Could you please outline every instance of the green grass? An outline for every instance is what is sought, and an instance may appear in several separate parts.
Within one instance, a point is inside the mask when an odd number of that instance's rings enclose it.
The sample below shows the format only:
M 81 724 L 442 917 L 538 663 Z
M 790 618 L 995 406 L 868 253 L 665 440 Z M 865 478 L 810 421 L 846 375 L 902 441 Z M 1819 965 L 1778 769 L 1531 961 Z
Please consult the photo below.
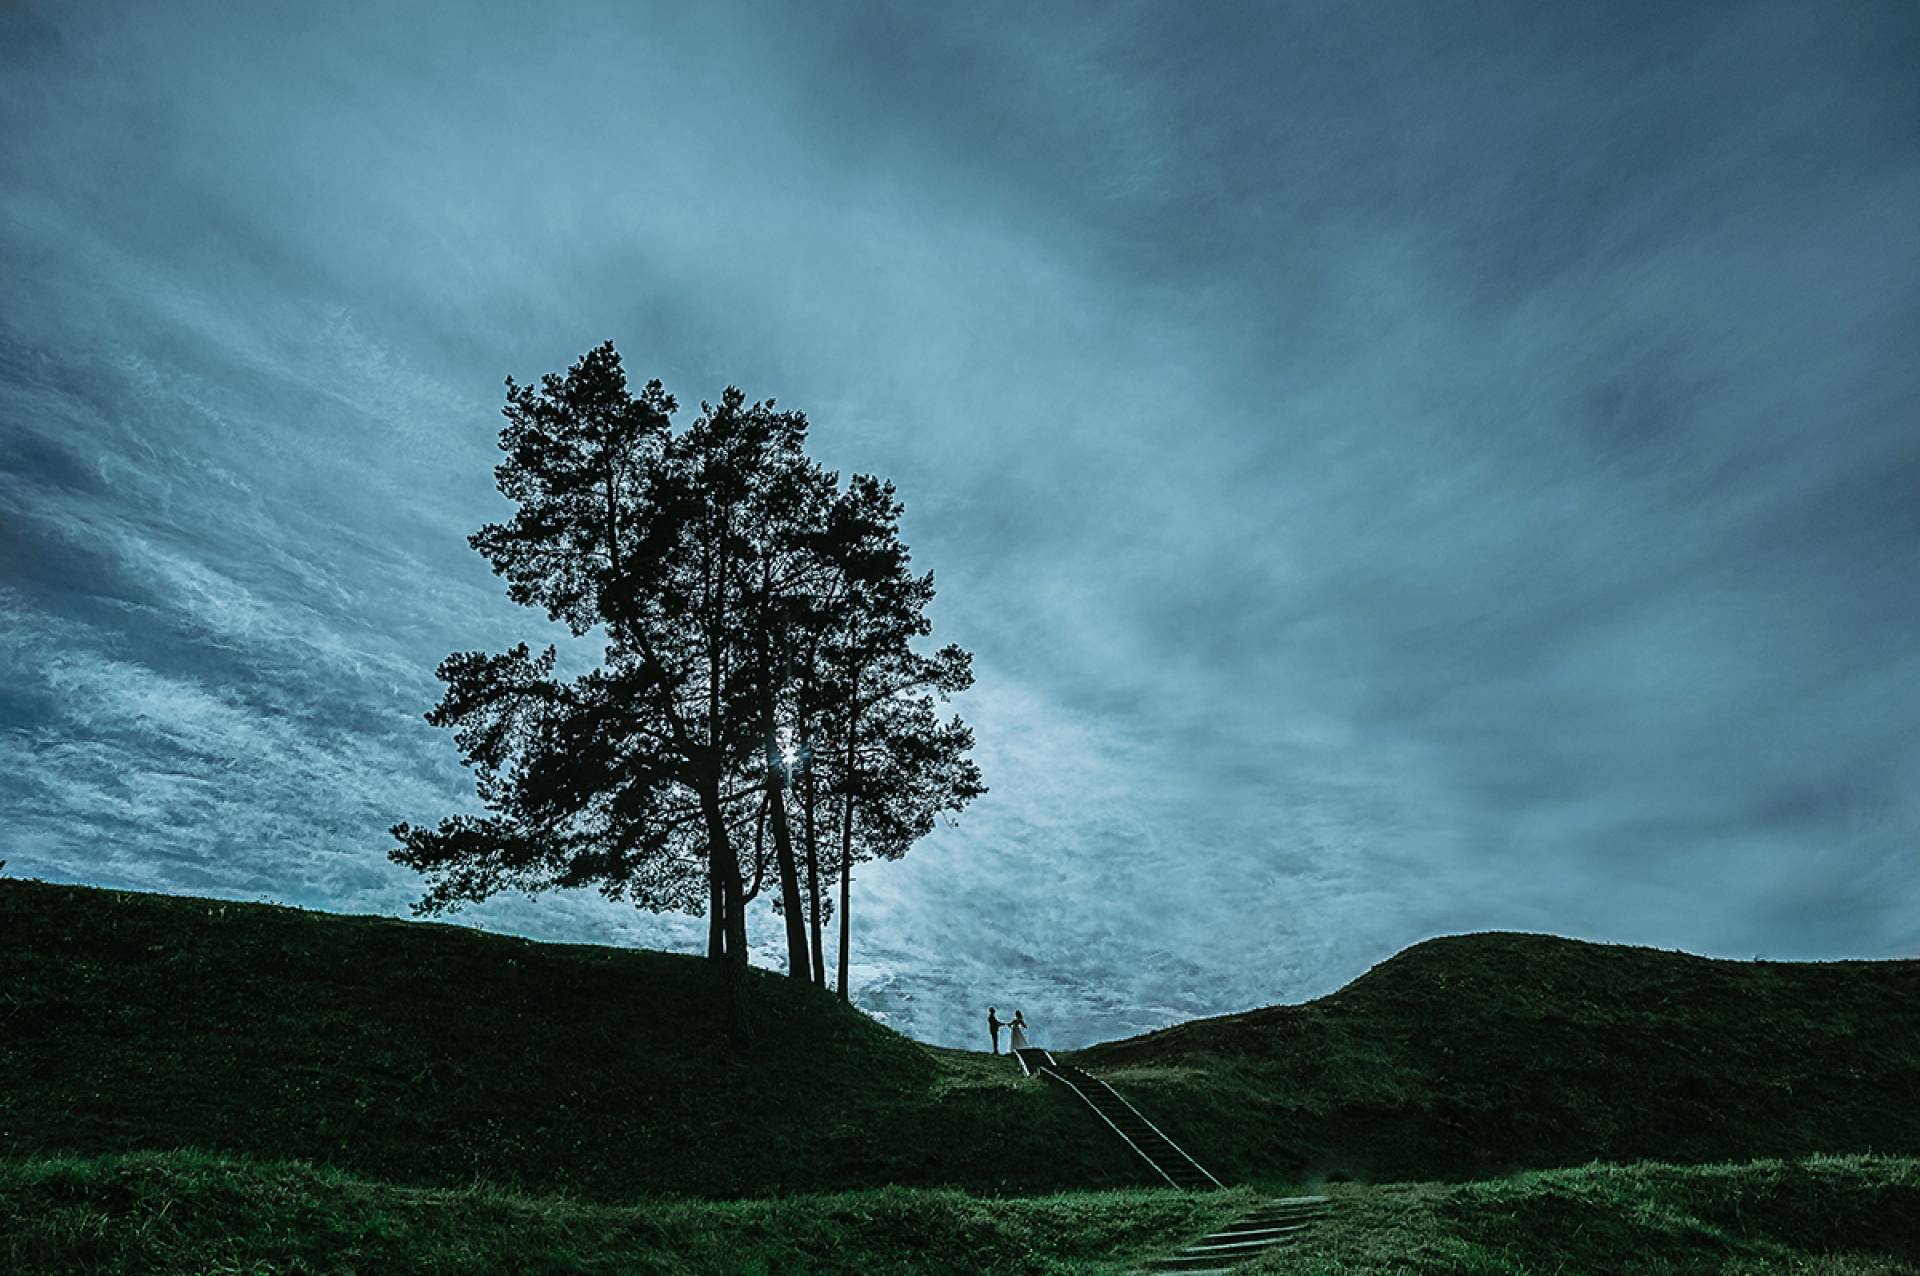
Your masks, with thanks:
M 1286 1272 L 1298 1276 L 1524 1276 L 1562 1272 L 1724 1276 L 1767 1273 L 1820 1273 L 1827 1276 L 1920 1274 L 1920 1161 L 1913 1158 L 1814 1157 L 1707 1166 L 1598 1165 L 1463 1183 L 1421 1183 L 1375 1186 L 1333 1185 L 1330 1216 L 1299 1242 L 1243 1268 L 1246 1276 Z
M 666 1276 L 801 1276 L 812 1273 L 1121 1276 L 1145 1258 L 1172 1251 L 1258 1204 L 1247 1188 L 1198 1196 L 1148 1189 L 1011 1198 L 907 1188 L 728 1202 L 661 1199 L 615 1206 L 473 1185 L 458 1190 L 403 1187 L 310 1166 L 177 1152 L 0 1162 L 0 1270 L 51 1274 L 378 1273 L 627 1273 Z M 1920 1159 L 1816 1157 L 1713 1166 L 1599 1165 L 1463 1183 L 1334 1184 L 1329 1215 L 1302 1237 L 1240 1269 L 1248 1276 L 1511 1276 L 1571 1272 L 1722 1276 L 1799 1273 L 1870 1276 L 1920 1273 Z
M 297 1163 L 249 1161 L 178 1152 L 0 1163 L 0 1270 L 45 1273 L 290 1273 L 429 1276 L 510 1273 L 682 1276 L 804 1276 L 811 1273 L 948 1273 L 987 1276 L 1114 1276 L 1139 1254 L 1172 1248 L 1246 1207 L 1254 1197 L 1244 1192 L 1195 1197 L 1169 1190 L 1137 1190 L 1023 1198 L 981 1198 L 949 1190 L 880 1189 L 856 1193 L 728 1202 L 660 1200 L 618 1206 L 510 1192 L 488 1185 L 446 1190 L 402 1187 Z
M 1046 1081 L 1022 1078 L 1013 1061 L 927 1050 L 815 989 L 766 972 L 751 972 L 756 1045 L 745 1053 L 727 1047 L 719 975 L 701 958 L 594 946 L 542 944 L 450 926 L 0 879 L 0 1156 L 194 1149 L 312 1162 L 387 1181 L 453 1188 L 480 1178 L 514 1189 L 609 1201 L 665 1192 L 714 1198 L 908 1184 L 1005 1193 L 1148 1185 L 1152 1174 L 1115 1140 L 1091 1137 L 1085 1112 Z
M 1231 1182 L 1292 1170 L 1372 1181 L 1497 1176 L 1519 1169 L 1644 1160 L 1701 1163 L 1826 1153 L 1920 1154 L 1920 961 L 1808 963 L 1737 962 L 1531 935 L 1485 934 L 1439 938 L 1407 949 L 1326 999 L 1195 1022 L 1068 1056 L 1129 1094 L 1139 1108 Z
M 182 1149 L 304 1163 L 390 1183 L 457 1189 L 480 1179 L 512 1191 L 610 1204 L 669 1193 L 712 1200 L 911 1186 L 1001 1196 L 1153 1186 L 1154 1175 L 1065 1091 L 986 1054 L 930 1048 L 894 1033 L 819 991 L 764 971 L 750 981 L 758 1042 L 744 1053 L 726 1045 L 717 972 L 697 957 L 590 946 L 542 944 L 448 926 L 0 879 L 0 1157 L 15 1159 Z M 1105 1078 L 1226 1182 L 1269 1187 L 1316 1176 L 1365 1182 L 1482 1178 L 1595 1161 L 1705 1163 L 1826 1154 L 1920 1155 L 1920 962 L 1752 963 L 1498 933 L 1437 940 L 1407 950 L 1326 999 L 1197 1022 L 1066 1056 Z

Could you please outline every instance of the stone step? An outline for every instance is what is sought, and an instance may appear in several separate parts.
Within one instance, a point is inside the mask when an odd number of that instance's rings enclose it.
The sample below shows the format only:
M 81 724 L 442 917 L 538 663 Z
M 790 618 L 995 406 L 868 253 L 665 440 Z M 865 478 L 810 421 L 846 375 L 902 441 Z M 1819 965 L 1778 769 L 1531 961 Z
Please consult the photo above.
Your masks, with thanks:
M 1318 1219 L 1312 1218 L 1299 1218 L 1283 1220 L 1263 1220 L 1251 1222 L 1240 1222 L 1220 1230 L 1215 1234 L 1227 1238 L 1273 1233 L 1285 1233 L 1309 1226 Z
M 1250 1214 L 1236 1223 L 1253 1224 L 1311 1219 L 1324 1217 L 1326 1210 L 1291 1210 L 1287 1211 L 1266 1211 Z
M 1209 1235 L 1189 1248 L 1198 1248 L 1209 1244 L 1230 1242 L 1263 1244 L 1310 1226 L 1309 1222 L 1303 1222 L 1255 1228 L 1231 1228 L 1218 1231 Z
M 1157 1257 L 1135 1269 L 1135 1276 L 1217 1276 L 1275 1246 L 1287 1243 L 1296 1234 L 1327 1214 L 1328 1198 L 1317 1196 L 1275 1199 L 1211 1233 L 1174 1254 Z
M 1269 1238 L 1255 1241 L 1190 1246 L 1180 1251 L 1183 1256 L 1203 1258 L 1247 1257 L 1272 1247 L 1275 1242 Z
M 1183 1252 L 1194 1253 L 1235 1250 L 1253 1251 L 1269 1247 L 1288 1234 L 1304 1229 L 1308 1224 L 1297 1224 L 1292 1226 L 1252 1235 L 1237 1233 L 1217 1233 L 1186 1247 Z
M 1147 1276 L 1151 1273 L 1167 1273 L 1224 1270 L 1233 1265 L 1246 1262 L 1267 1251 L 1261 1249 L 1248 1251 L 1166 1256 L 1150 1260 L 1135 1271 L 1135 1276 Z
M 1324 1207 L 1319 1208 L 1307 1207 L 1294 1207 L 1283 1210 L 1262 1210 L 1251 1212 L 1242 1219 L 1237 1221 L 1248 1222 L 1260 1220 L 1276 1220 L 1323 1217 L 1327 1211 Z

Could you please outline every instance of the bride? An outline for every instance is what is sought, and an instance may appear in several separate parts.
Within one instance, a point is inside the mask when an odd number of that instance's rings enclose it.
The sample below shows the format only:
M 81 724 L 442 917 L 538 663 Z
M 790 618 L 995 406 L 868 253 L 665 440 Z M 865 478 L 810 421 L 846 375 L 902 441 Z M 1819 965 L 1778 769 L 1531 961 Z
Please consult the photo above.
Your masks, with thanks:
M 1010 1049 L 1016 1052 L 1030 1048 L 1025 1032 L 1026 1022 L 1022 1012 L 1017 1009 L 1010 1023 Z

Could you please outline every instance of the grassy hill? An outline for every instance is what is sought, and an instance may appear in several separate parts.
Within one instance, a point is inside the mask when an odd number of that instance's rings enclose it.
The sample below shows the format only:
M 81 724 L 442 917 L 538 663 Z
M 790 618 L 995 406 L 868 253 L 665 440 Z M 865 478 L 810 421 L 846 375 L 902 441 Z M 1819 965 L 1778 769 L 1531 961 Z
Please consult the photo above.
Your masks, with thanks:
M 478 1187 L 443 1189 L 403 1186 L 307 1165 L 172 1152 L 0 1162 L 0 1271 L 38 1276 L 207 1276 L 216 1273 L 328 1276 L 587 1276 L 799 1276 L 832 1273 L 836 1276 L 1121 1276 L 1129 1258 L 1169 1250 L 1253 1204 L 1248 1190 L 1191 1196 L 1167 1189 L 980 1198 L 949 1190 L 900 1188 L 736 1201 L 655 1198 L 612 1204 Z
M 724 1046 L 717 975 L 696 957 L 532 942 L 454 927 L 0 879 L 0 1156 L 99 1155 L 181 1148 L 308 1163 L 369 1178 L 450 1189 L 475 1182 L 604 1203 L 663 1193 L 720 1198 L 910 1185 L 1005 1195 L 1148 1184 L 1151 1176 L 1069 1096 L 993 1057 L 920 1046 L 809 988 L 757 971 L 752 992 L 759 1042 L 745 1054 Z M 1112 1083 L 1226 1181 L 1276 1184 L 1319 1173 L 1370 1179 L 1464 1178 L 1605 1159 L 1711 1162 L 1818 1153 L 1920 1153 L 1920 961 L 1805 965 L 1725 962 L 1535 936 L 1479 934 L 1419 944 L 1323 1000 L 1187 1024 L 1070 1056 Z
M 1713 1166 L 1600 1165 L 1465 1182 L 1334 1186 L 1329 1221 L 1284 1251 L 1277 1250 L 1243 1269 L 1244 1276 L 1283 1273 L 1299 1276 L 1558 1276 L 1569 1273 L 1681 1276 L 1809 1276 L 1913 1276 L 1920 1271 L 1920 1158 L 1811 1157 Z
M 661 1192 L 720 1197 L 902 1185 L 961 1185 L 983 1192 L 1037 1192 L 1140 1184 L 1147 1178 L 1117 1141 L 1089 1137 L 1086 1113 L 1007 1061 L 929 1049 L 888 1030 L 822 992 L 764 972 L 751 972 L 756 1046 L 743 1054 L 724 1045 L 719 977 L 702 958 L 647 951 L 538 943 L 451 926 L 0 879 L 0 1156 L 189 1148 L 302 1160 L 380 1179 L 450 1188 L 475 1182 L 610 1201 Z
M 1805 963 L 1737 962 L 1534 935 L 1493 933 L 1435 939 L 1405 950 L 1327 998 L 1198 1021 L 1076 1053 L 1074 1062 L 1104 1076 L 1228 1180 L 1282 1165 L 1375 1180 L 1478 1176 L 1600 1160 L 1699 1163 L 1814 1153 L 1920 1153 L 1920 961 Z

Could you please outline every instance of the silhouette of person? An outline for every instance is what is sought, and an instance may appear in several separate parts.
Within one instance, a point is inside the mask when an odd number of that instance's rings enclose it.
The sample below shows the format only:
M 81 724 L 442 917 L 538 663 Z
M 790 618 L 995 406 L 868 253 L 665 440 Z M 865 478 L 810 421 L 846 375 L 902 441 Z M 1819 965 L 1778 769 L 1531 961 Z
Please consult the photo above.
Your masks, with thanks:
M 1030 1048 L 1026 1035 L 1026 1022 L 1021 1011 L 1017 1010 L 1009 1024 L 1010 1030 L 1010 1049 L 1015 1053 Z
M 992 1052 L 996 1055 L 1000 1054 L 999 1041 L 1000 1029 L 1005 1026 L 1004 1022 L 998 1019 L 995 1008 L 990 1006 L 988 1014 L 988 1023 L 992 1044 Z

